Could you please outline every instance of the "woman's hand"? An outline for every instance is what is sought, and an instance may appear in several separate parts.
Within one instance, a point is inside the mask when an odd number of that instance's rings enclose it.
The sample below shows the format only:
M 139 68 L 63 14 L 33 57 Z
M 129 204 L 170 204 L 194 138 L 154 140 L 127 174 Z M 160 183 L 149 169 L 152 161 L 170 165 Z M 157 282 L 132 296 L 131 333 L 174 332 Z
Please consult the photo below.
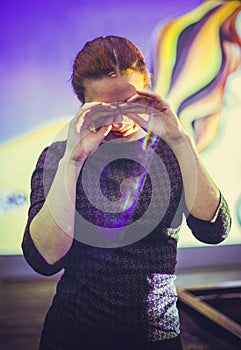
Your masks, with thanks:
M 164 139 L 174 152 L 178 161 L 181 170 L 187 208 L 194 217 L 209 221 L 213 219 L 218 207 L 220 200 L 220 192 L 217 186 L 209 174 L 200 158 L 200 157 L 193 141 L 186 133 L 178 118 L 171 108 L 167 101 L 158 95 L 150 92 L 141 91 L 137 91 L 137 94 L 128 99 L 126 104 L 119 105 L 123 113 L 132 119 L 148 132 L 152 132 Z
M 168 102 L 158 95 L 152 92 L 142 91 L 137 91 L 137 93 L 127 100 L 126 103 L 120 103 L 119 107 L 124 114 L 136 122 L 143 129 L 148 132 L 152 132 L 156 134 L 165 140 L 168 144 L 173 145 L 179 143 L 182 138 L 186 135 L 180 121 L 171 107 Z M 141 114 L 145 115 L 142 118 Z
M 68 134 L 67 139 L 66 156 L 72 160 L 77 162 L 82 161 L 89 157 L 98 147 L 99 145 L 109 133 L 112 127 L 112 123 L 118 113 L 117 109 L 115 106 L 105 103 L 97 102 L 93 102 L 84 104 L 83 106 L 74 118 L 70 122 Z

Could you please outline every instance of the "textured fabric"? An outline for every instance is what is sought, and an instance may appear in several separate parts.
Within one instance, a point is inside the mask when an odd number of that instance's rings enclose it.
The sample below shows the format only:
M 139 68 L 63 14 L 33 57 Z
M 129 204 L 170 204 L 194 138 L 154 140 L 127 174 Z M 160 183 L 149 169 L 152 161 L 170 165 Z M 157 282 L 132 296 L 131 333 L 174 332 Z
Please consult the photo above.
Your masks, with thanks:
M 148 338 L 151 342 L 155 342 L 161 340 L 175 338 L 180 332 L 179 319 L 177 307 L 176 305 L 177 301 L 177 296 L 176 289 L 174 283 L 175 277 L 174 275 L 160 274 L 153 274 L 147 278 L 150 288 L 149 294 L 148 294 L 146 299 L 147 303 L 147 311 L 149 328 L 148 333 Z
M 164 141 L 160 139 L 153 147 L 160 160 L 163 171 L 152 171 L 151 176 L 143 165 L 143 151 L 139 162 L 136 147 L 142 147 L 140 141 L 129 142 L 130 157 L 120 157 L 110 162 L 107 154 L 102 153 L 99 165 L 108 164 L 103 169 L 100 178 L 101 193 L 111 201 L 119 200 L 122 194 L 120 188 L 125 179 L 132 179 L 132 183 L 142 183 L 141 190 L 135 201 L 120 214 L 108 211 L 94 206 L 85 194 L 92 190 L 95 202 L 100 202 L 102 198 L 98 191 L 94 192 L 92 184 L 87 182 L 83 188 L 83 171 L 81 171 L 76 188 L 76 205 L 77 209 L 75 239 L 68 253 L 53 265 L 47 263 L 33 244 L 29 231 L 29 226 L 33 218 L 41 208 L 53 180 L 59 161 L 64 154 L 66 142 L 55 142 L 41 154 L 32 177 L 31 186 L 31 205 L 22 245 L 25 258 L 35 271 L 44 275 L 52 275 L 63 269 L 65 270 L 58 284 L 56 294 L 45 321 L 41 342 L 40 350 L 55 349 L 83 349 L 80 345 L 88 339 L 106 336 L 110 339 L 117 339 L 116 343 L 133 335 L 133 342 L 148 342 L 154 346 L 165 339 L 176 337 L 179 333 L 179 323 L 176 305 L 176 295 L 174 281 L 178 235 L 184 214 L 188 216 L 187 223 L 195 236 L 201 241 L 213 244 L 221 242 L 230 230 L 230 215 L 225 199 L 221 196 L 220 206 L 216 220 L 212 223 L 200 220 L 187 213 L 184 200 L 182 179 L 180 169 L 174 154 Z M 161 217 L 158 224 L 143 238 L 131 244 L 114 248 L 99 248 L 80 242 L 83 229 L 82 218 L 91 223 L 94 230 L 101 233 L 101 228 L 116 227 L 134 224 L 140 220 L 151 204 L 153 187 L 157 183 L 155 190 L 160 203 L 152 208 L 152 216 L 146 219 L 151 226 L 153 219 Z M 115 152 L 125 153 L 126 144 L 118 144 Z M 93 170 L 89 164 L 89 177 L 99 167 L 95 162 Z M 122 239 L 126 239 L 124 231 Z

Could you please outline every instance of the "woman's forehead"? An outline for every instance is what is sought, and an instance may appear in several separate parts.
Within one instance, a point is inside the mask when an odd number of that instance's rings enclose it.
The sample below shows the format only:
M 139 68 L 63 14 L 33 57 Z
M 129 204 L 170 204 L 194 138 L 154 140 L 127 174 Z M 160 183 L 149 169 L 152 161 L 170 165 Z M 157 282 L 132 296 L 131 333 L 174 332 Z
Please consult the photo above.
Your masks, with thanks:
M 124 75 L 113 77 L 105 77 L 100 79 L 92 80 L 86 80 L 84 85 L 85 89 L 85 98 L 86 102 L 96 101 L 109 102 L 121 102 L 125 101 L 136 93 L 136 90 L 143 90 L 145 83 L 144 75 L 138 72 L 134 72 L 128 75 Z

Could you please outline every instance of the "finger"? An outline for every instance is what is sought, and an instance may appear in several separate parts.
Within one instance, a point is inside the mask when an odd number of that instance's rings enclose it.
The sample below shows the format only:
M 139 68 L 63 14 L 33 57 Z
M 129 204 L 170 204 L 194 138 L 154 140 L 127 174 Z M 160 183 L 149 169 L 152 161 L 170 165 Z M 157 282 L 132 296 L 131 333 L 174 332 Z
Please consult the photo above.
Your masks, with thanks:
M 87 127 L 87 128 L 93 125 L 93 127 L 99 127 L 105 124 L 106 124 L 106 119 L 113 115 L 114 119 L 114 115 L 118 113 L 117 108 L 109 104 L 105 104 L 101 103 L 102 104 L 96 105 L 95 106 L 88 109 L 84 110 L 76 124 L 76 130 L 79 134 L 81 127 Z
M 153 99 L 161 97 L 157 94 L 157 93 L 144 90 L 136 90 L 136 94 L 130 97 L 126 102 L 130 102 L 136 99 L 146 97 Z
M 93 127 L 95 132 L 99 130 L 100 128 L 104 126 L 109 126 L 113 124 L 111 123 L 113 123 L 115 119 L 115 115 L 112 114 L 111 116 L 106 116 L 106 115 L 103 117 L 92 123 L 92 127 Z
M 150 118 L 148 115 L 148 119 L 145 119 L 138 115 L 139 114 L 133 113 L 126 113 L 125 115 L 129 118 L 131 119 L 142 128 L 146 131 L 147 129 L 148 131 L 148 126 L 150 123 Z
M 74 119 L 76 131 L 79 133 L 84 120 L 85 115 L 90 111 L 93 106 L 98 105 L 101 103 L 91 102 L 93 103 L 85 103 L 77 113 Z
M 94 104 L 90 103 L 89 106 L 90 104 L 90 108 L 86 108 L 89 110 L 97 110 L 102 109 L 111 110 L 115 110 L 117 108 L 116 104 L 112 103 L 99 102 Z
M 102 102 L 88 102 L 83 105 L 77 113 L 75 117 L 76 117 L 76 119 L 83 117 L 84 117 L 85 114 L 92 110 L 96 110 L 102 108 L 106 108 L 106 110 L 112 110 L 116 107 L 110 104 Z
M 138 98 L 140 98 L 140 97 L 137 93 L 135 94 L 126 100 L 126 103 L 134 101 Z
M 96 134 L 96 135 L 98 138 L 100 142 L 108 135 L 112 128 L 112 125 L 104 125 L 104 126 L 100 128 Z
M 137 91 L 139 95 L 144 97 L 153 99 L 154 103 L 155 102 L 154 106 L 156 109 L 160 109 L 161 106 L 163 111 L 167 109 L 171 109 L 170 103 L 164 98 L 158 94 L 154 92 L 144 91 L 139 91 L 139 90 Z
M 107 135 L 108 135 L 112 128 L 112 125 L 108 125 L 105 132 L 104 133 L 105 138 Z
M 145 131 L 148 132 L 152 132 L 157 135 L 159 135 L 159 136 L 163 134 L 163 121 L 160 119 L 156 118 L 153 116 L 148 116 L 148 119 L 145 119 L 141 116 L 135 113 L 128 113 L 127 116 L 131 119 L 137 124 Z
M 162 96 L 155 92 L 146 91 L 138 90 L 137 91 L 137 95 L 141 96 L 139 97 L 144 97 L 152 99 L 156 101 L 162 102 L 164 103 L 168 103 L 167 100 L 165 100 Z
M 130 113 L 132 112 L 138 114 L 145 114 L 152 115 L 154 111 L 153 107 L 149 104 L 151 103 L 142 104 L 144 103 L 129 103 L 124 106 L 120 108 L 119 108 L 122 114 L 125 115 L 127 114 L 125 113 Z
M 153 97 L 147 96 L 142 96 L 136 95 L 129 99 L 127 103 L 131 108 L 134 108 L 134 106 L 138 107 L 138 105 L 141 106 L 145 106 L 150 108 L 154 108 L 156 103 Z M 123 107 L 125 107 L 124 105 Z
M 156 106 L 169 107 L 169 102 L 161 96 L 158 94 L 154 92 L 147 91 L 137 90 L 137 95 L 134 96 L 136 96 L 135 99 L 138 100 L 138 95 L 140 100 L 141 100 L 141 97 L 145 99 L 147 101 L 153 101 L 154 103 L 155 108 L 157 108 Z M 128 102 L 133 101 L 129 99 Z
M 115 120 L 118 114 L 118 111 L 116 111 L 115 115 L 113 112 L 109 113 L 104 112 L 100 114 L 99 113 L 97 117 L 94 113 L 94 116 L 88 116 L 90 115 L 85 116 L 84 121 L 81 128 L 86 128 L 94 132 L 98 131 L 102 126 L 112 124 Z
M 119 111 L 117 109 L 114 111 L 109 111 L 103 110 L 105 111 L 100 111 L 97 113 L 94 112 L 92 115 L 92 113 L 88 114 L 85 118 L 90 120 L 96 128 L 98 128 L 107 124 L 111 124 L 116 118 L 118 115 Z
M 148 96 L 152 98 L 161 98 L 161 96 L 155 92 L 151 91 L 141 90 L 136 90 L 137 94 L 137 95 L 142 96 Z

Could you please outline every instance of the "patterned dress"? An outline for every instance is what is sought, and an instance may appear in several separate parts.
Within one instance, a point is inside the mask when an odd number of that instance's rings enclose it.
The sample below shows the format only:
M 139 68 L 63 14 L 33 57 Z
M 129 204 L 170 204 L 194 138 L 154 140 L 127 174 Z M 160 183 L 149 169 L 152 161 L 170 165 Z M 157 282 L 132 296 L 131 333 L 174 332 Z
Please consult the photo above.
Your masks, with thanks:
M 124 342 L 128 339 L 129 349 L 151 349 L 151 344 L 158 344 L 176 338 L 180 332 L 178 311 L 176 306 L 177 295 L 174 283 L 178 235 L 185 214 L 187 224 L 196 238 L 205 243 L 216 244 L 224 240 L 230 229 L 231 221 L 228 206 L 222 194 L 215 221 L 205 221 L 195 218 L 187 211 L 184 198 L 182 178 L 178 162 L 173 152 L 162 139 L 157 138 L 146 144 L 144 139 L 125 143 L 111 143 L 101 146 L 85 163 L 80 173 L 76 188 L 76 209 L 75 238 L 71 247 L 67 254 L 54 264 L 48 264 L 35 247 L 29 233 L 29 227 L 32 220 L 41 208 L 54 178 L 59 162 L 65 152 L 66 142 L 55 142 L 41 153 L 31 180 L 31 205 L 22 245 L 25 258 L 35 271 L 46 276 L 53 275 L 63 269 L 63 273 L 58 283 L 56 293 L 44 323 L 40 345 L 40 350 L 54 350 L 101 349 L 100 344 L 105 343 L 107 349 L 127 348 Z

